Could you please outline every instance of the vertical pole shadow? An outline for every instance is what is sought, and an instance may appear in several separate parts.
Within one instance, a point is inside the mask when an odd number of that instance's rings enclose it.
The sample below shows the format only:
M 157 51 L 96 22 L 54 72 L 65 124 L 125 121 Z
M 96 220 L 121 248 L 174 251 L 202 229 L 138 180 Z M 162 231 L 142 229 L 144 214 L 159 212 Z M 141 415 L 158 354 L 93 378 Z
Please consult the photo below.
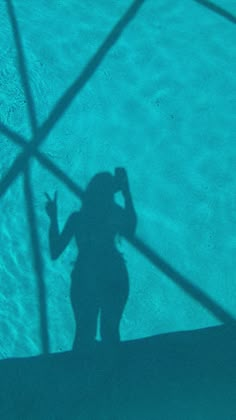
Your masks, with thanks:
M 221 16 L 226 19 L 232 23 L 236 24 L 236 17 L 221 7 L 208 0 L 195 0 L 195 2 L 196 2 Z
M 8 171 L 2 178 L 0 184 L 0 197 L 2 197 L 6 192 L 15 179 L 22 173 L 27 162 L 30 157 L 30 153 L 29 149 L 26 149 L 18 155 L 13 163 L 11 167 Z
M 43 352 L 48 354 L 49 350 L 48 326 L 47 324 L 46 293 L 43 274 L 43 262 L 40 249 L 36 218 L 33 206 L 33 200 L 30 182 L 30 178 L 29 163 L 27 158 L 27 161 L 24 172 L 24 186 L 28 219 L 32 246 L 34 268 L 37 279 L 38 286 L 39 304 L 40 324 Z M 25 58 L 17 20 L 15 14 L 13 5 L 11 0 L 7 0 L 7 9 L 12 28 L 17 52 L 19 73 L 21 78 L 22 85 L 25 95 L 29 120 L 31 126 L 32 136 L 36 135 L 37 128 L 36 113 L 35 106 L 28 78 Z M 25 162 L 26 156 L 30 156 L 30 153 L 25 155 L 23 152 L 15 162 L 17 162 L 14 167 L 18 170 L 22 162 Z M 12 170 L 9 177 L 4 179 L 6 187 L 11 182 L 12 176 L 16 172 Z M 30 148 L 28 148 L 28 152 L 30 152 Z
M 31 185 L 30 181 L 30 177 L 29 164 L 27 164 L 24 173 L 24 188 L 26 200 L 26 204 L 28 220 L 32 246 L 33 258 L 34 269 L 37 277 L 38 290 L 39 300 L 39 307 L 41 335 L 43 351 L 44 354 L 49 353 L 49 347 L 48 326 L 47 319 L 46 296 L 46 292 L 43 275 L 44 273 L 43 261 L 40 250 L 39 236 L 38 234 L 36 217 L 33 205 L 33 198 Z
M 9 19 L 11 23 L 13 33 L 16 47 L 18 59 L 18 64 L 22 85 L 25 95 L 29 118 L 31 125 L 32 135 L 35 135 L 37 127 L 35 107 L 29 83 L 27 71 L 26 66 L 26 61 L 24 55 L 23 47 L 18 26 L 17 20 L 15 14 L 13 5 L 11 0 L 7 0 L 7 7 L 8 11 Z

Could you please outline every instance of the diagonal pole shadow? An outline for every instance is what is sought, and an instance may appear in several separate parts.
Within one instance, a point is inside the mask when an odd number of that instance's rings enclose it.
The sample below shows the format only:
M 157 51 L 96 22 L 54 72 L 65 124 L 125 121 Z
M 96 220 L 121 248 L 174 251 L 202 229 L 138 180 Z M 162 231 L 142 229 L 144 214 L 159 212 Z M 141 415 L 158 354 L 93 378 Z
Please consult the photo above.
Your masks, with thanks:
M 36 152 L 35 156 L 39 163 L 50 172 L 54 174 L 57 178 L 61 180 L 61 182 L 65 184 L 71 192 L 75 194 L 76 196 L 82 200 L 84 196 L 84 192 L 81 187 L 80 187 L 70 178 L 66 175 L 62 169 L 61 169 L 42 153 L 38 152 Z
M 26 65 L 26 61 L 24 53 L 20 35 L 18 25 L 13 6 L 12 1 L 13 0 L 9 0 L 5 3 L 7 3 L 7 8 L 10 22 L 11 22 L 12 29 L 16 47 L 18 62 L 18 66 L 21 79 L 22 86 L 24 91 L 28 112 L 29 120 L 31 124 L 32 135 L 35 135 L 37 127 L 36 116 L 35 106 L 29 83 Z
M 117 23 L 101 45 L 97 51 L 87 64 L 78 78 L 70 86 L 51 112 L 48 118 L 41 126 L 38 135 L 37 142 L 39 145 L 42 141 L 50 132 L 54 127 L 57 122 L 63 115 L 77 95 L 86 85 L 102 62 L 105 57 L 121 36 L 123 31 L 134 18 L 141 7 L 145 0 L 135 0 L 130 7 Z
M 117 41 L 125 28 L 134 17 L 144 2 L 144 0 L 136 0 L 118 22 L 97 51 L 87 64 L 81 74 L 68 89 L 52 110 L 47 120 L 38 128 L 36 136 L 33 139 L 31 143 L 29 143 L 29 148 L 21 154 L 13 164 L 8 173 L 4 177 L 0 183 L 0 197 L 4 194 L 9 186 L 22 170 L 27 161 L 30 157 L 29 150 L 34 150 L 42 143 L 53 128 L 58 120 L 60 119 L 76 96 L 88 82 L 109 51 Z
M 196 2 L 221 16 L 226 19 L 232 23 L 236 24 L 236 17 L 232 14 L 221 7 L 214 3 L 209 0 L 193 0 Z
M 83 193 L 82 189 L 71 179 L 52 161 L 43 153 L 36 149 L 32 151 L 32 157 L 35 157 L 47 170 L 52 172 L 56 177 L 60 178 L 63 183 L 74 193 L 79 195 L 80 199 L 82 197 Z M 16 133 L 11 130 L 7 128 L 0 122 L 0 132 L 2 131 L 10 140 L 22 148 L 26 148 L 30 147 L 29 143 L 22 137 Z
M 28 142 L 25 138 L 11 129 L 6 126 L 3 122 L 0 122 L 0 132 L 5 136 L 11 140 L 16 144 L 20 146 L 27 146 Z
M 190 282 L 189 280 L 184 277 L 167 262 L 147 245 L 139 237 L 125 236 L 126 240 L 144 256 L 159 270 L 163 273 L 170 279 L 188 295 L 211 313 L 220 321 L 226 324 L 235 324 L 235 318 L 226 310 L 221 307 L 217 302 L 198 287 Z M 79 199 L 83 200 L 84 191 L 75 183 L 61 170 L 48 160 L 44 158 L 43 153 L 35 156 L 41 164 L 56 175 Z
M 139 238 L 131 238 L 127 237 L 128 241 L 143 255 L 156 267 L 170 279 L 188 295 L 190 296 L 204 307 L 211 313 L 220 321 L 226 324 L 235 324 L 236 319 L 226 310 L 220 306 L 217 302 L 203 291 L 197 286 L 191 283 L 188 279 L 184 277 L 175 269 L 167 262 L 147 245 Z
M 229 312 L 224 309 L 208 295 L 195 285 L 192 284 L 189 280 L 184 277 L 167 262 L 139 238 L 126 237 L 127 241 L 152 263 L 155 267 L 163 273 L 187 294 L 204 307 L 210 312 L 220 321 L 227 324 L 235 323 L 235 319 Z M 35 157 L 43 167 L 52 173 L 66 185 L 70 191 L 76 195 L 81 200 L 83 200 L 83 190 L 56 165 L 42 153 L 37 150 L 35 152 Z M 17 138 L 16 143 L 24 147 L 24 141 L 20 138 Z

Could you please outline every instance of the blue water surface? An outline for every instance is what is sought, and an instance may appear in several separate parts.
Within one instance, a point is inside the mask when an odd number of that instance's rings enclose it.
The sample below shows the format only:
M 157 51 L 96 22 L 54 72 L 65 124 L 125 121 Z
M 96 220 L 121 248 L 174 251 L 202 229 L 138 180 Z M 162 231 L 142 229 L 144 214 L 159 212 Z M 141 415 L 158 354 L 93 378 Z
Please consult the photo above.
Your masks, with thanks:
M 123 315 L 120 330 L 122 340 L 131 340 L 168 332 L 188 330 L 228 323 L 236 317 L 235 295 L 236 208 L 235 97 L 236 86 L 235 71 L 235 24 L 217 11 L 195 1 L 126 1 L 112 2 L 98 0 L 95 7 L 93 0 L 27 1 L 11 0 L 0 3 L 1 28 L 0 73 L 1 210 L 0 303 L 1 358 L 20 357 L 71 350 L 75 328 L 69 293 L 72 264 L 76 257 L 76 248 L 73 242 L 58 260 L 52 261 L 49 254 L 48 237 L 49 220 L 45 211 L 45 192 L 52 194 L 58 190 L 59 224 L 61 229 L 70 213 L 81 206 L 79 192 L 85 189 L 92 176 L 101 171 L 113 171 L 117 167 L 126 167 L 138 221 L 136 236 L 140 242 L 121 240 L 118 247 L 126 259 L 130 282 L 130 296 Z M 28 158 L 26 146 L 34 138 L 40 138 L 37 150 Z M 235 12 L 234 1 L 227 0 L 216 3 L 230 13 Z M 77 193 L 69 180 L 78 186 Z

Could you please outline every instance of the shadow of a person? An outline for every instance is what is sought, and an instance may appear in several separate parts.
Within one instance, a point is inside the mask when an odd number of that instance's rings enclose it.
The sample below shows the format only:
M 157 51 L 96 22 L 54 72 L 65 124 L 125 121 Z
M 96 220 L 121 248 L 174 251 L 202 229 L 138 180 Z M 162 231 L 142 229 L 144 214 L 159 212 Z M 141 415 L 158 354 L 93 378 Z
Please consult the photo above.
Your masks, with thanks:
M 102 172 L 95 175 L 89 183 L 85 191 L 80 211 L 73 213 L 68 219 L 63 230 L 59 232 L 57 217 L 57 193 L 52 200 L 47 193 L 46 210 L 50 218 L 49 239 L 50 252 L 52 260 L 58 258 L 74 235 L 79 252 L 71 275 L 71 299 L 76 325 L 76 329 L 73 350 L 83 347 L 87 348 L 95 342 L 98 318 L 100 314 L 100 337 L 105 344 L 112 345 L 118 344 L 120 340 L 119 327 L 123 311 L 129 295 L 129 282 L 127 268 L 123 257 L 116 246 L 116 235 L 129 236 L 134 234 L 136 227 L 137 219 L 129 187 L 127 174 L 124 168 L 116 168 L 114 176 L 108 172 Z M 113 198 L 117 192 L 122 192 L 124 205 L 118 205 Z

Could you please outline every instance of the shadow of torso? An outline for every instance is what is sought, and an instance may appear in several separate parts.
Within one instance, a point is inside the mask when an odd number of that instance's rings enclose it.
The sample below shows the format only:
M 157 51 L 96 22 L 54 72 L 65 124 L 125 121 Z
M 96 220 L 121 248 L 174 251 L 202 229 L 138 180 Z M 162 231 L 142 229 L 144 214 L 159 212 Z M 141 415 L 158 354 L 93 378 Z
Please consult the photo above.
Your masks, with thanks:
M 123 257 L 117 247 L 117 235 L 123 234 L 125 227 L 124 213 L 123 209 L 114 203 L 106 212 L 99 213 L 99 211 L 86 213 L 80 212 L 76 213 L 75 237 L 79 252 L 71 276 L 72 280 L 71 287 L 71 300 L 76 323 L 76 332 L 74 344 L 74 349 L 78 348 L 83 343 L 87 345 L 95 339 L 97 328 L 98 317 L 100 314 L 100 334 L 103 341 L 108 342 L 119 342 L 119 326 L 122 315 L 129 293 L 129 285 L 127 268 Z

